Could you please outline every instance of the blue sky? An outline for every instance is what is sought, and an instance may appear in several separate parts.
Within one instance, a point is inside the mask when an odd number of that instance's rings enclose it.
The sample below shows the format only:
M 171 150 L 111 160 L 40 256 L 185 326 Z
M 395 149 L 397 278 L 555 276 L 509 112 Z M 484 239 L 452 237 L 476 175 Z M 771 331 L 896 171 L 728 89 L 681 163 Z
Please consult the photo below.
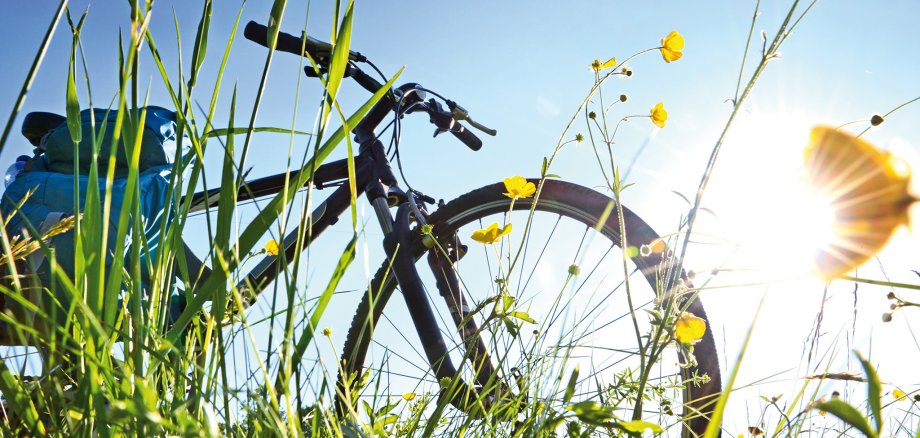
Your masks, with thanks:
M 593 59 L 624 58 L 638 51 L 658 46 L 659 40 L 674 28 L 687 38 L 683 59 L 667 65 L 654 51 L 629 63 L 635 73 L 629 80 L 612 80 L 604 90 L 606 99 L 628 93 L 629 101 L 611 117 L 645 113 L 662 100 L 670 114 L 665 130 L 656 130 L 647 119 L 634 119 L 622 128 L 615 147 L 619 160 L 631 160 L 642 150 L 630 179 L 638 184 L 625 194 L 626 203 L 662 233 L 673 230 L 687 207 L 672 191 L 690 194 L 695 190 L 712 147 L 732 108 L 724 101 L 733 95 L 755 2 L 730 0 L 693 2 L 553 1 L 509 2 L 479 1 L 439 2 L 419 1 L 357 2 L 352 47 L 369 57 L 389 75 L 406 66 L 401 82 L 418 82 L 459 102 L 480 122 L 499 130 L 497 138 L 485 138 L 483 150 L 475 154 L 447 136 L 431 140 L 431 128 L 423 119 L 405 121 L 402 151 L 410 184 L 445 200 L 513 174 L 534 175 L 594 80 L 588 66 Z M 751 201 L 751 193 L 776 193 L 773 167 L 796 162 L 811 125 L 837 125 L 887 111 L 919 95 L 920 62 L 916 61 L 916 21 L 920 14 L 920 3 L 910 0 L 878 2 L 839 0 L 818 2 L 781 50 L 782 57 L 771 63 L 757 85 L 720 160 L 707 204 L 718 216 L 703 220 L 701 231 L 728 233 L 731 240 L 765 230 L 744 228 L 753 213 L 782 210 L 782 197 Z M 787 363 L 794 365 L 821 297 L 821 288 L 812 284 L 804 295 L 798 288 L 765 286 L 717 291 L 703 295 L 719 338 L 724 338 L 731 358 L 762 294 L 771 295 L 766 307 L 782 315 L 794 306 L 802 323 L 789 328 L 795 347 L 790 360 L 780 361 L 769 347 L 755 354 L 752 362 L 775 360 L 777 373 Z M 57 3 L 50 1 L 6 2 L 0 23 L 4 63 L 0 76 L 7 86 L 0 90 L 0 113 L 6 120 Z M 280 53 L 275 59 L 257 125 L 312 129 L 320 86 L 301 75 L 297 58 Z M 95 105 L 105 107 L 116 91 L 117 32 L 129 28 L 127 1 L 91 3 L 83 36 Z M 157 1 L 150 27 L 174 82 L 178 61 L 173 11 L 178 19 L 184 65 L 187 69 L 201 5 L 198 1 Z M 29 110 L 63 112 L 70 33 L 63 19 L 15 126 Z M 242 38 L 238 32 L 219 99 L 218 124 L 227 119 L 232 86 L 239 87 L 238 114 L 246 114 L 251 107 L 265 54 L 264 49 Z M 897 112 L 865 137 L 879 146 L 895 149 L 918 168 L 920 103 Z M 206 107 L 216 71 L 239 1 L 215 1 L 209 49 L 197 99 Z M 567 145 L 554 173 L 595 188 L 602 183 L 589 145 Z M 279 172 L 289 144 L 286 137 L 266 135 L 253 140 L 252 177 Z M 909 268 L 917 269 L 916 239 L 905 234 L 882 259 L 893 280 L 916 281 Z M 866 313 L 850 346 L 869 341 L 865 334 L 896 330 L 874 323 L 886 303 L 883 291 L 863 298 L 861 311 Z M 141 58 L 140 83 L 151 84 L 151 104 L 170 105 L 146 47 Z M 314 1 L 306 28 L 315 38 L 329 39 L 330 1 Z M 791 2 L 764 2 L 754 38 L 763 30 L 771 37 Z M 307 21 L 305 2 L 290 2 L 281 29 L 297 35 Z M 270 2 L 253 0 L 244 6 L 241 23 L 267 20 Z M 0 166 L 32 148 L 15 131 L 3 149 Z M 344 108 L 354 108 L 366 98 L 366 92 L 347 82 L 342 97 Z M 834 302 L 848 318 L 853 313 L 851 285 L 841 285 Z M 691 254 L 691 264 L 707 269 L 725 256 L 701 250 Z M 294 90 L 302 77 L 298 116 L 293 120 Z M 77 16 L 88 4 L 85 0 L 70 3 Z M 768 329 L 760 345 L 774 345 Z M 768 369 L 750 373 L 750 380 L 768 374 Z M 220 154 L 211 154 L 207 163 L 219 163 Z M 878 342 L 877 351 L 896 350 Z M 759 55 L 759 44 L 753 44 L 751 57 Z M 585 126 L 578 121 L 569 138 Z

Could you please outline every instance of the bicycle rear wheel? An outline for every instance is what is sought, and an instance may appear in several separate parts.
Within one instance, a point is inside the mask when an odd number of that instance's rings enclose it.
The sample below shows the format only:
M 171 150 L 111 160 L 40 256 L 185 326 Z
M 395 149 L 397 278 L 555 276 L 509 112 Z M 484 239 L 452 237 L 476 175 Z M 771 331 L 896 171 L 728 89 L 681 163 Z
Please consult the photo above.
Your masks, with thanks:
M 683 435 L 702 434 L 721 388 L 717 354 L 709 329 L 694 348 L 697 366 L 681 367 L 685 359 L 671 343 L 651 366 L 648 362 L 649 340 L 655 329 L 646 310 L 662 313 L 663 307 L 676 306 L 705 319 L 702 302 L 684 297 L 668 300 L 664 282 L 673 267 L 658 235 L 635 214 L 623 207 L 624 226 L 628 248 L 624 259 L 617 208 L 607 209 L 611 199 L 595 191 L 562 181 L 546 180 L 532 214 L 533 198 L 514 200 L 514 211 L 501 183 L 479 188 L 439 208 L 428 220 L 439 243 L 434 251 L 463 253 L 451 266 L 473 316 L 481 323 L 479 337 L 488 349 L 489 375 L 483 380 L 483 368 L 474 364 L 443 297 L 451 297 L 450 291 L 439 290 L 427 262 L 417 263 L 428 297 L 441 321 L 439 329 L 462 379 L 471 385 L 498 381 L 517 393 L 515 402 L 522 415 L 505 415 L 515 426 L 538 430 L 575 403 L 594 401 L 610 408 L 619 420 L 631 420 L 638 399 L 642 399 L 641 419 L 667 427 L 683 423 Z M 355 315 L 345 343 L 339 379 L 340 400 L 369 363 L 374 383 L 366 393 L 380 397 L 381 387 L 396 397 L 404 393 L 437 394 L 442 384 L 429 367 L 417 336 L 405 333 L 411 324 L 403 306 L 391 305 L 384 315 L 383 310 L 398 285 L 386 262 L 371 283 Z M 512 232 L 492 246 L 470 240 L 471 233 L 493 225 L 513 224 Z M 410 250 L 417 261 L 429 251 L 419 238 Z M 571 387 L 569 382 L 575 368 L 580 369 Z M 460 409 L 453 409 L 444 415 L 463 415 Z

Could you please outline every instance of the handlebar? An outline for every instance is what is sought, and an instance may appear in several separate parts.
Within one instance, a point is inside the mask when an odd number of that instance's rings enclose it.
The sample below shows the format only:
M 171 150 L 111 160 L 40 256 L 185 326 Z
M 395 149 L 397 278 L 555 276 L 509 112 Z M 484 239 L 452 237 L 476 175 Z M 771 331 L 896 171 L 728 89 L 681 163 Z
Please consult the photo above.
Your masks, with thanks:
M 431 120 L 437 127 L 436 135 L 440 132 L 450 132 L 472 150 L 477 151 L 482 148 L 482 141 L 459 121 L 466 121 L 472 126 L 492 136 L 496 136 L 496 131 L 478 123 L 470 118 L 468 112 L 453 101 L 445 99 L 451 111 L 445 111 L 437 104 L 424 105 L 425 111 L 429 113 Z M 309 56 L 315 61 L 323 74 L 328 65 L 334 45 L 310 37 L 304 33 L 299 37 L 283 32 L 278 32 L 274 50 L 295 54 L 299 56 Z M 381 119 L 399 103 L 388 95 L 369 112 L 355 130 L 356 136 L 363 134 L 371 134 Z M 344 76 L 353 78 L 363 88 L 374 93 L 384 86 L 357 67 L 353 62 L 349 62 Z M 269 49 L 268 37 L 269 28 L 251 20 L 244 29 L 244 37 Z M 367 62 L 367 58 L 357 52 L 349 51 L 349 60 L 356 62 Z M 310 66 L 306 66 L 305 73 L 309 76 L 316 76 L 316 71 Z M 407 84 L 399 89 L 405 93 L 404 87 L 415 88 L 419 91 L 425 90 L 415 84 Z
M 315 39 L 305 34 L 299 37 L 283 32 L 279 32 L 276 42 L 275 50 L 291 53 L 300 56 L 308 55 L 321 65 L 326 65 L 333 49 L 332 44 Z M 244 30 L 244 37 L 256 43 L 268 48 L 268 27 L 260 24 L 254 21 L 250 21 L 246 26 Z M 358 52 L 350 51 L 349 59 L 353 61 L 363 62 L 367 59 Z

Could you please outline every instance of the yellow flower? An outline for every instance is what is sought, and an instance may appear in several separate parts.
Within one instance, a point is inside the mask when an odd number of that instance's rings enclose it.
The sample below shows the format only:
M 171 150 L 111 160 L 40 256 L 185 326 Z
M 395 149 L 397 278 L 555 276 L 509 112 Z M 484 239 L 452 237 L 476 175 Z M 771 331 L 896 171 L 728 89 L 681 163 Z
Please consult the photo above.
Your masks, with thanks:
M 805 180 L 822 198 L 826 199 L 833 212 L 833 238 L 816 249 L 815 261 L 819 272 L 827 281 L 853 270 L 874 256 L 887 242 L 897 228 L 908 222 L 908 208 L 916 199 L 908 191 L 910 176 L 905 164 L 887 152 L 879 150 L 869 143 L 850 134 L 828 127 L 817 127 L 812 130 L 810 143 L 805 152 Z
M 323 329 L 322 334 L 327 337 L 331 336 L 332 335 L 332 331 L 330 327 L 329 329 L 328 327 Z
M 650 116 L 654 124 L 660 128 L 664 128 L 668 115 L 667 111 L 663 108 L 663 102 L 659 102 L 658 104 L 653 107 L 650 111 Z
M 536 190 L 535 184 L 526 180 L 526 179 L 520 176 L 512 176 L 514 177 L 504 179 L 504 183 L 505 187 L 508 192 L 503 194 L 506 196 L 513 199 L 523 198 L 527 198 L 533 195 Z
M 274 256 L 278 256 L 280 251 L 280 243 L 273 239 L 267 242 L 265 246 L 265 251 L 269 254 Z
M 672 30 L 666 37 L 661 40 L 662 45 L 659 49 L 664 59 L 668 63 L 680 59 L 682 56 L 682 51 L 685 44 L 683 36 L 679 34 L 676 30 Z
M 682 312 L 675 324 L 674 331 L 674 336 L 680 343 L 687 344 L 691 344 L 696 342 L 702 338 L 706 331 L 706 325 L 705 321 L 689 312 Z
M 616 58 L 612 57 L 607 61 L 602 63 L 600 60 L 594 60 L 591 65 L 591 69 L 595 72 L 599 72 L 606 69 L 616 66 Z
M 416 394 L 411 392 L 409 393 L 404 394 L 402 398 L 407 401 L 409 401 L 413 400 L 416 396 Z
M 899 389 L 894 389 L 896 390 L 893 390 L 892 394 L 896 401 L 905 400 L 907 397 L 905 393 Z
M 506 225 L 501 229 L 498 228 L 498 223 L 496 222 L 485 229 L 474 231 L 471 236 L 472 239 L 483 244 L 493 244 L 499 241 L 502 236 L 509 234 L 512 230 L 512 226 L 510 223 Z

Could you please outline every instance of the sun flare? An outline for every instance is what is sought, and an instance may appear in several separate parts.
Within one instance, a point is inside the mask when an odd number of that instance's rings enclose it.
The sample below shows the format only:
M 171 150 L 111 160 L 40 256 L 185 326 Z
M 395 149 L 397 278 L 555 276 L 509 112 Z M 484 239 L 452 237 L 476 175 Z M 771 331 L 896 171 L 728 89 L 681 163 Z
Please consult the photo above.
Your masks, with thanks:
M 740 151 L 726 157 L 725 164 L 730 171 L 723 175 L 717 203 L 712 209 L 719 217 L 718 235 L 736 246 L 735 253 L 730 262 L 736 269 L 763 274 L 762 280 L 790 279 L 813 274 L 824 280 L 836 278 L 853 270 L 868 260 L 884 246 L 897 228 L 908 222 L 907 209 L 916 199 L 909 192 L 909 170 L 905 162 L 857 137 L 829 127 L 812 127 L 816 118 L 802 115 L 751 113 L 739 120 L 730 137 Z
M 735 245 L 736 251 L 729 262 L 729 267 L 753 273 L 765 280 L 785 279 L 802 277 L 816 272 L 815 257 L 818 250 L 829 246 L 835 240 L 834 226 L 836 215 L 832 199 L 809 186 L 803 176 L 802 155 L 814 117 L 795 113 L 761 113 L 755 111 L 739 119 L 732 129 L 730 140 L 738 146 L 723 162 L 728 171 L 720 176 L 724 181 L 717 190 L 713 209 L 720 225 L 718 235 Z

